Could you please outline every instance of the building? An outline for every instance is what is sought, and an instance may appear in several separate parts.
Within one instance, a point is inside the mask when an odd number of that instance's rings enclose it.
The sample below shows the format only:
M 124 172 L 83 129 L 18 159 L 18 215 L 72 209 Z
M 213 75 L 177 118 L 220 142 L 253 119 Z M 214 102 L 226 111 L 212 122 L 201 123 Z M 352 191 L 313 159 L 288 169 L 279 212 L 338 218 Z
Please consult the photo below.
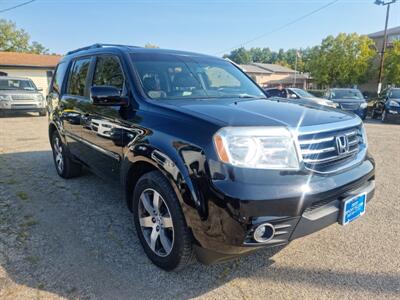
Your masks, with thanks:
M 62 56 L 56 55 L 42 55 L 26 53 L 12 52 L 0 52 L 0 76 L 8 76 L 30 78 L 38 88 L 43 88 L 43 96 L 47 95 L 52 76 L 55 68 Z
M 390 47 L 393 43 L 394 41 L 399 40 L 400 40 L 400 26 L 396 26 L 398 27 L 389 28 L 387 31 L 387 47 Z M 383 43 L 384 37 L 384 30 L 377 32 L 369 34 L 368 35 L 369 38 L 373 39 L 379 52 L 382 50 Z
M 265 87 L 272 87 L 280 85 L 293 87 L 294 86 L 301 88 L 310 88 L 311 83 L 311 79 L 309 75 L 297 72 L 289 68 L 279 65 L 275 64 L 257 63 L 247 64 L 239 65 L 239 67 L 256 81 L 260 86 Z
M 360 85 L 359 88 L 365 93 L 372 95 L 372 97 L 376 95 L 377 90 L 378 86 L 378 73 L 376 73 L 373 78 L 372 78 L 366 83 Z M 390 48 L 395 40 L 400 40 L 400 26 L 387 29 L 387 47 Z M 375 41 L 376 51 L 381 54 L 383 44 L 384 36 L 384 31 L 380 31 L 366 35 L 370 38 Z M 379 56 L 373 61 L 377 68 L 379 68 L 380 56 Z

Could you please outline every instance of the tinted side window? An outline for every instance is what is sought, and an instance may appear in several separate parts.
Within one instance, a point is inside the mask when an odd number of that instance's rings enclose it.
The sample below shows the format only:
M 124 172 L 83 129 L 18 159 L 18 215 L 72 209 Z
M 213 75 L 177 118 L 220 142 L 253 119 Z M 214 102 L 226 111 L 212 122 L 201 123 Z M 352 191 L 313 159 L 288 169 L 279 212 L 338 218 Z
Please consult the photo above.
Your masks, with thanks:
M 53 76 L 53 80 L 52 85 L 50 91 L 55 93 L 60 94 L 62 85 L 66 70 L 67 64 L 65 63 L 60 63 L 57 67 L 54 75 Z
M 71 95 L 84 96 L 85 96 L 86 85 L 86 81 L 90 64 L 90 58 L 86 58 L 82 59 L 79 59 L 75 61 L 71 71 L 70 74 L 69 84 L 67 93 Z
M 268 97 L 278 96 L 277 95 L 279 94 L 277 89 L 269 89 L 271 90 L 267 90 L 267 93 Z
M 93 86 L 112 86 L 117 88 L 121 90 L 123 89 L 124 81 L 123 71 L 122 70 L 117 57 L 113 56 L 99 56 L 97 59 L 95 71 L 93 79 Z

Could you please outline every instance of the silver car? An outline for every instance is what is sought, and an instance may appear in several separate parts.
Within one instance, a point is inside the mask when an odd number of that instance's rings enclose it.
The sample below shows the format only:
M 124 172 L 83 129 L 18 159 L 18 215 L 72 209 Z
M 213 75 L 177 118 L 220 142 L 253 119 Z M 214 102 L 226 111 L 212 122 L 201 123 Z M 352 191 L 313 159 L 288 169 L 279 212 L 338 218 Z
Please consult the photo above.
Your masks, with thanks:
M 46 116 L 46 106 L 44 97 L 41 93 L 41 89 L 38 89 L 35 85 L 31 79 L 25 78 L 2 76 L 0 79 L 0 114 L 4 114 L 6 112 L 18 111 L 19 112 L 38 112 L 40 116 Z
M 299 102 L 306 104 L 316 104 L 333 108 L 338 108 L 339 105 L 332 101 L 327 99 L 315 97 L 315 96 L 302 89 L 298 88 L 270 88 L 265 90 L 267 97 L 277 97 L 286 98 L 294 100 L 299 100 Z

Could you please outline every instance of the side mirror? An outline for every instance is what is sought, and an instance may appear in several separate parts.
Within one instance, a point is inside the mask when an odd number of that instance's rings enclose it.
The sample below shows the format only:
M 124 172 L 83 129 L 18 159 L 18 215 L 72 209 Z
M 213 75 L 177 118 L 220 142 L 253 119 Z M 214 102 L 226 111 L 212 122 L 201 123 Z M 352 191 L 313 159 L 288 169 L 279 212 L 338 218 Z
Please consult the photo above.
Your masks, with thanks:
M 369 99 L 367 95 L 364 95 L 364 99 L 367 100 Z
M 291 94 L 290 97 L 292 99 L 297 99 L 298 98 L 295 94 Z
M 43 91 L 43 88 L 37 88 L 36 91 L 40 91 L 39 92 Z
M 92 101 L 93 104 L 99 106 L 124 106 L 128 104 L 128 98 L 126 97 L 121 96 L 120 92 L 117 88 L 110 86 L 95 86 L 91 88 L 90 93 L 90 97 Z

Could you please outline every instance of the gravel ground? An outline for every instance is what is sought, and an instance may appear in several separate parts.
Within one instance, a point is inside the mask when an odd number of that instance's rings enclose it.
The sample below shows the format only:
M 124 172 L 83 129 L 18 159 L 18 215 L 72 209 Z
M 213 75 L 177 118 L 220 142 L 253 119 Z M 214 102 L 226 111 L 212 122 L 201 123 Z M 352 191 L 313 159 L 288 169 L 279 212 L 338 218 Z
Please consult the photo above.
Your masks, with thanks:
M 368 206 L 366 215 L 348 226 L 334 225 L 308 237 L 295 241 L 275 255 L 269 250 L 264 250 L 234 261 L 213 266 L 205 266 L 197 263 L 179 273 L 169 273 L 158 270 L 144 255 L 135 232 L 131 216 L 126 207 L 119 189 L 88 173 L 78 179 L 64 180 L 56 175 L 47 138 L 47 118 L 29 115 L 0 118 L 0 299 L 174 299 L 178 298 L 237 299 L 291 299 L 295 298 L 320 299 L 371 299 L 375 298 L 400 299 L 400 186 L 398 182 L 400 165 L 400 125 L 367 124 L 370 149 L 377 162 L 377 190 L 375 198 Z

